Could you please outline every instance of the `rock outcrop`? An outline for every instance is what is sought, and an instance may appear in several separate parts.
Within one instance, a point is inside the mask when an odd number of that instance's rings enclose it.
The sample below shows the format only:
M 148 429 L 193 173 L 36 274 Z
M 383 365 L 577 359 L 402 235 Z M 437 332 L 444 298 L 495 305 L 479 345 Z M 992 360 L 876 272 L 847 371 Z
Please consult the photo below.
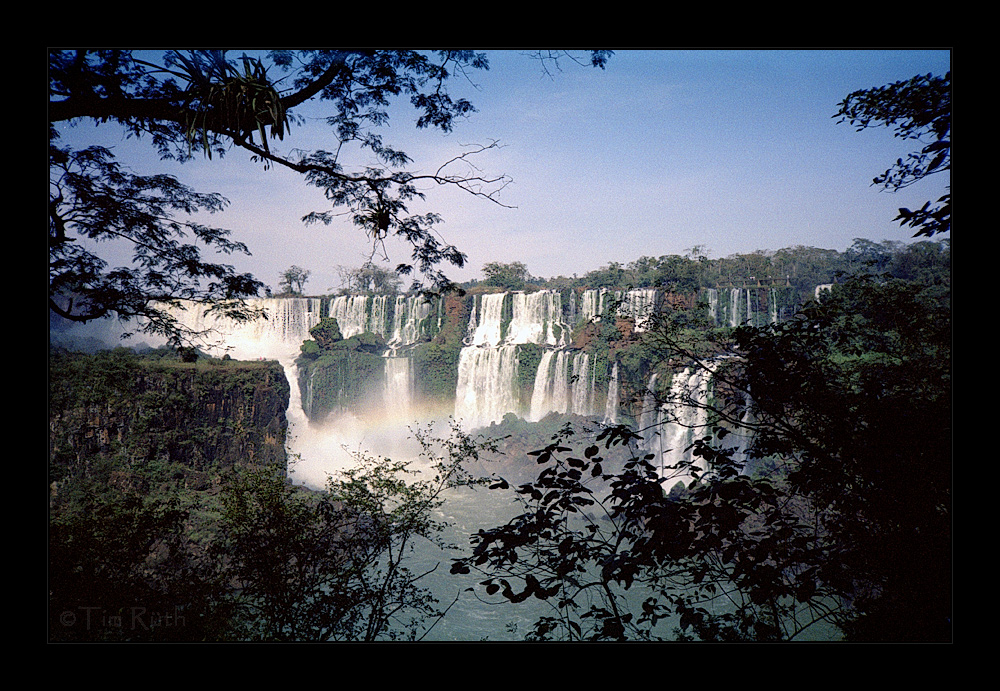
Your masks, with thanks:
M 50 473 L 58 476 L 103 457 L 124 468 L 157 464 L 193 471 L 196 476 L 212 475 L 228 467 L 241 464 L 284 465 L 286 461 L 285 441 L 289 385 L 278 362 L 245 362 L 217 360 L 188 363 L 141 357 L 123 349 L 92 355 L 57 355 L 50 357 L 49 404 Z

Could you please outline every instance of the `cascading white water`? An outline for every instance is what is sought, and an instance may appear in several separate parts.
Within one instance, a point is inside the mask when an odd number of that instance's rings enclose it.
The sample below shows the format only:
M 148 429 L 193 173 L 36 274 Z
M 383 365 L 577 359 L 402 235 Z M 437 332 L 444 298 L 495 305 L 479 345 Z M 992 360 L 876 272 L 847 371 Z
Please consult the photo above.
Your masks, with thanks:
M 330 317 L 336 318 L 342 334 L 345 339 L 366 332 L 373 333 L 383 337 L 391 345 L 406 345 L 415 343 L 426 333 L 425 325 L 431 314 L 432 303 L 421 295 L 345 295 L 330 299 L 328 312 Z
M 526 414 L 529 419 L 537 420 L 549 412 L 572 412 L 585 415 L 593 414 L 594 369 L 588 353 L 570 354 L 562 349 L 567 345 L 570 330 L 563 320 L 561 294 L 557 291 L 546 291 L 485 294 L 474 300 L 464 347 L 460 354 L 455 416 L 473 427 L 500 421 L 506 413 Z M 530 402 L 519 401 L 517 346 L 528 344 L 546 346 L 535 379 L 535 392 Z M 505 304 L 510 304 L 509 321 L 504 325 Z
M 491 346 L 495 347 L 501 344 L 501 330 L 503 306 L 507 293 L 483 294 L 479 299 L 474 300 L 469 325 L 469 334 L 466 340 L 467 346 Z
M 623 316 L 631 318 L 634 322 L 636 331 L 644 331 L 648 326 L 650 318 L 654 315 L 657 306 L 658 292 L 654 289 L 638 289 L 629 291 L 623 296 L 623 305 L 619 312 Z
M 745 325 L 763 326 L 767 323 L 777 323 L 782 320 L 784 311 L 788 306 L 789 299 L 794 293 L 790 285 L 785 287 L 730 288 L 721 295 L 717 289 L 703 289 L 708 306 L 708 315 L 715 325 L 734 327 Z
M 594 415 L 594 369 L 591 365 L 591 355 L 584 352 L 571 352 L 563 350 L 548 350 L 542 356 L 535 379 L 528 421 L 537 421 L 550 412 L 571 413 L 582 415 Z
M 330 300 L 328 312 L 329 316 L 337 320 L 341 334 L 345 339 L 366 332 L 378 333 L 371 326 L 369 318 L 369 296 L 363 295 L 347 295 L 334 298 Z
M 299 355 L 299 347 L 303 340 L 310 338 L 309 329 L 319 323 L 320 318 L 321 300 L 317 298 L 260 298 L 246 301 L 249 307 L 263 310 L 266 317 L 242 323 L 218 318 L 197 303 L 182 303 L 182 309 L 170 310 L 181 325 L 195 332 L 205 332 L 206 336 L 197 344 L 206 352 L 216 356 L 227 354 L 241 360 L 276 359 L 282 362 L 292 361 Z
M 740 325 L 742 321 L 740 317 L 740 289 L 734 288 L 730 290 L 729 311 L 729 326 L 736 327 Z
M 708 469 L 703 459 L 694 459 L 689 449 L 690 445 L 707 431 L 708 415 L 707 406 L 712 376 L 710 371 L 700 368 L 688 368 L 674 374 L 667 400 L 658 410 L 658 459 L 661 476 L 668 479 L 667 490 L 680 482 L 687 486 L 692 482 L 693 477 L 686 464 L 693 460 L 693 466 L 703 471 Z
M 577 321 L 585 321 L 590 322 L 601 318 L 601 295 L 607 289 L 590 289 L 584 291 L 580 296 L 579 316 Z
M 604 314 L 613 309 L 616 315 L 633 320 L 635 331 L 642 331 L 647 328 L 649 319 L 656 312 L 659 294 L 657 290 L 653 288 L 632 289 L 628 291 L 612 290 L 605 288 L 585 290 L 581 296 L 580 320 L 593 321 L 601 319 Z
M 516 386 L 518 372 L 517 365 L 517 347 L 512 345 L 491 347 L 464 347 L 460 352 L 455 407 L 455 417 L 462 422 L 467 430 L 482 427 L 501 420 L 506 413 L 518 411 L 519 404 Z
M 692 475 L 686 465 L 693 458 L 689 449 L 694 440 L 705 433 L 708 421 L 706 405 L 709 393 L 712 374 L 702 368 L 687 368 L 674 374 L 666 400 L 659 400 L 656 392 L 658 374 L 652 375 L 647 387 L 640 416 L 640 433 L 643 439 L 643 448 L 653 456 L 652 464 L 659 469 L 661 477 L 668 480 L 664 488 L 668 490 L 679 482 L 687 486 L 692 482 Z M 708 468 L 699 458 L 693 465 L 702 471 Z
M 512 293 L 512 318 L 505 337 L 505 342 L 511 344 L 535 343 L 557 347 L 565 345 L 567 330 L 562 323 L 561 295 L 555 291 L 539 291 L 531 293 Z
M 315 372 L 301 392 L 296 361 L 302 342 L 311 338 L 308 330 L 320 322 L 322 300 L 318 298 L 270 298 L 248 300 L 248 306 L 262 308 L 268 317 L 243 324 L 212 318 L 199 305 L 190 304 L 175 313 L 183 325 L 197 331 L 211 330 L 210 337 L 199 345 L 206 353 L 220 357 L 227 353 L 242 360 L 275 359 L 283 366 L 290 389 L 289 407 L 286 413 L 288 424 L 288 449 L 292 458 L 290 471 L 295 482 L 319 488 L 325 485 L 326 475 L 352 462 L 345 446 L 357 451 L 377 442 L 381 453 L 400 448 L 398 430 L 414 422 L 412 360 L 393 348 L 384 360 L 385 375 L 381 391 L 383 397 L 378 425 L 347 413 L 322 425 L 311 425 L 307 414 L 313 397 L 312 384 Z M 430 316 L 430 307 L 420 296 L 341 296 L 330 301 L 330 316 L 336 317 L 345 338 L 370 330 L 391 339 L 397 347 L 402 348 L 418 340 L 421 320 Z
M 605 423 L 618 424 L 618 417 L 620 398 L 620 385 L 618 364 L 616 360 L 613 365 L 608 387 L 608 392 L 606 400 L 604 419 Z
M 658 400 L 656 393 L 657 375 L 653 375 L 648 385 L 640 420 L 640 427 L 644 449 L 654 456 L 653 462 L 666 482 L 665 489 L 669 490 L 680 482 L 689 487 L 694 478 L 692 467 L 698 474 L 710 469 L 703 459 L 694 456 L 690 448 L 694 442 L 709 433 L 709 407 L 715 373 L 713 365 L 685 369 L 674 373 L 670 388 L 665 400 Z M 742 465 L 752 439 L 751 433 L 753 417 L 751 400 L 748 395 L 743 405 L 744 411 L 740 421 L 731 427 L 720 448 L 728 452 L 736 463 Z
M 650 378 L 644 393 L 638 420 L 638 432 L 643 440 L 643 448 L 653 454 L 660 456 L 660 442 L 658 432 L 660 405 L 657 400 L 656 388 L 659 375 L 655 372 Z
M 406 419 L 412 415 L 413 405 L 413 384 L 412 361 L 410 357 L 394 356 L 390 355 L 385 358 L 385 369 L 384 400 L 385 410 L 395 419 Z
M 397 296 L 394 301 L 391 333 L 385 336 L 390 344 L 406 345 L 416 343 L 423 333 L 423 325 L 431 315 L 432 305 L 428 300 L 420 296 Z
M 719 324 L 719 305 L 718 290 L 713 288 L 704 289 L 707 300 L 710 320 L 714 324 Z

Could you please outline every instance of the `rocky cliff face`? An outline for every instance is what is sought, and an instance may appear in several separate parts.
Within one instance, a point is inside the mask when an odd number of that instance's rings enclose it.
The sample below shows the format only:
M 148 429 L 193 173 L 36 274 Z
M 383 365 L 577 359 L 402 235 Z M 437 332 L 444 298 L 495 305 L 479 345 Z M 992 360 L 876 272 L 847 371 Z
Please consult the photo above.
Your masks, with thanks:
M 189 363 L 142 358 L 124 349 L 93 355 L 62 355 L 50 357 L 49 406 L 50 471 L 54 479 L 104 457 L 125 469 L 157 464 L 211 475 L 225 468 L 242 464 L 285 464 L 286 411 L 289 400 L 289 386 L 282 369 L 276 362 L 205 361 Z

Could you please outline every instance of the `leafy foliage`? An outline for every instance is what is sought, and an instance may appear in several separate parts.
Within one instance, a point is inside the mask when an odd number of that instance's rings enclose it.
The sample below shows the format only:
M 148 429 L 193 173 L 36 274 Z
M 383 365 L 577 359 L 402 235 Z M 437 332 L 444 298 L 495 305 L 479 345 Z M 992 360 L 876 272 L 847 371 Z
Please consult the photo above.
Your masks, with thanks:
M 50 641 L 152 642 L 217 640 L 224 639 L 233 610 L 223 596 L 224 583 L 213 562 L 203 560 L 196 544 L 190 538 L 192 515 L 176 495 L 148 497 L 108 483 L 109 477 L 61 483 L 59 496 L 52 506 L 49 527 L 48 605 Z
M 175 346 L 186 342 L 191 336 L 170 313 L 169 307 L 185 300 L 212 304 L 215 312 L 240 322 L 259 315 L 240 300 L 257 293 L 262 284 L 250 275 L 237 273 L 232 266 L 203 261 L 200 246 L 182 241 L 189 232 L 206 247 L 224 253 L 248 253 L 244 244 L 228 240 L 229 231 L 177 219 L 177 215 L 221 211 L 227 202 L 216 194 L 199 194 L 167 175 L 137 176 L 121 168 L 107 149 L 96 147 L 75 151 L 52 144 L 50 148 L 49 257 L 49 303 L 51 311 L 67 319 L 83 322 L 115 315 L 124 319 L 141 319 L 141 331 L 166 336 Z M 93 248 L 93 243 L 124 243 L 131 248 L 133 265 L 110 269 Z
M 337 318 L 327 317 L 323 317 L 317 325 L 313 326 L 309 331 L 321 349 L 329 349 L 336 343 L 344 339 L 343 338 Z
M 482 270 L 485 277 L 484 284 L 490 286 L 502 288 L 506 290 L 523 290 L 530 276 L 524 263 L 520 262 L 505 263 L 497 262 L 489 262 L 484 265 Z
M 342 290 L 349 293 L 364 293 L 371 292 L 377 294 L 393 294 L 397 292 L 400 286 L 401 280 L 398 273 L 381 266 L 369 260 L 359 268 L 338 267 L 338 272 L 342 280 Z
M 61 312 L 82 320 L 120 312 L 122 317 L 149 316 L 135 306 L 143 297 L 178 298 L 151 276 L 143 285 L 126 269 L 104 276 L 104 263 L 92 253 L 73 255 L 66 244 L 72 232 L 95 236 L 100 224 L 83 225 L 80 215 L 117 212 L 121 223 L 115 230 L 134 240 L 144 259 L 158 265 L 174 252 L 167 238 L 181 229 L 160 217 L 152 226 L 131 219 L 131 212 L 143 209 L 123 193 L 96 201 L 87 195 L 88 187 L 99 187 L 114 174 L 109 150 L 92 148 L 82 152 L 55 149 L 59 124 L 91 120 L 100 125 L 115 123 L 132 137 L 149 140 L 162 158 L 184 161 L 197 154 L 222 157 L 228 150 L 240 150 L 265 167 L 281 166 L 302 175 L 305 182 L 322 190 L 331 207 L 304 216 L 307 222 L 329 223 L 343 213 L 371 239 L 374 253 L 392 236 L 412 245 L 411 262 L 398 265 L 397 274 L 410 274 L 416 266 L 435 289 L 451 285 L 438 264 L 464 265 L 465 255 L 439 238 L 433 227 L 442 220 L 435 214 L 409 214 L 407 205 L 424 197 L 420 183 L 442 184 L 494 202 L 509 182 L 505 175 L 483 176 L 471 162 L 474 157 L 498 146 L 496 142 L 465 151 L 427 173 L 408 172 L 409 156 L 384 142 L 380 131 L 389 121 L 389 107 L 396 98 L 407 98 L 418 114 L 416 126 L 449 132 L 475 109 L 469 101 L 448 95 L 448 79 L 490 67 L 484 55 L 472 51 L 348 50 L 275 50 L 233 58 L 225 50 L 52 50 L 49 54 L 49 110 L 52 179 L 50 237 L 57 249 L 53 266 L 72 257 L 76 265 L 55 270 L 63 290 L 87 289 L 93 304 L 79 311 L 63 302 Z M 270 142 L 288 137 L 301 109 L 318 100 L 326 104 L 325 118 L 338 142 L 333 151 L 282 151 Z M 172 277 L 172 290 L 187 292 L 206 274 L 223 282 L 205 300 L 230 300 L 256 294 L 260 283 L 204 265 L 188 252 Z M 346 170 L 344 151 L 353 145 L 372 154 L 376 163 Z M 68 160 L 78 160 L 90 158 L 77 172 L 74 184 L 55 182 Z M 236 247 L 222 244 L 220 230 L 198 229 L 202 239 L 228 252 Z M 609 54 L 596 50 L 591 65 L 603 68 Z M 220 206 L 219 198 L 207 197 L 197 203 Z M 155 266 L 150 273 L 171 275 Z M 173 327 L 158 316 L 163 330 Z M 167 200 L 177 199 L 178 192 L 170 191 Z
M 929 74 L 916 76 L 908 80 L 852 93 L 842 102 L 835 117 L 856 127 L 858 131 L 875 126 L 885 126 L 894 130 L 894 136 L 902 139 L 926 142 L 919 151 L 909 155 L 906 160 L 898 159 L 895 165 L 873 179 L 873 184 L 892 190 L 903 188 L 915 183 L 934 173 L 950 171 L 951 99 L 951 72 L 942 77 Z M 901 208 L 896 219 L 901 225 L 916 229 L 913 237 L 928 236 L 951 231 L 951 198 L 950 191 L 934 204 L 927 202 L 917 211 Z
M 294 265 L 284 271 L 280 276 L 281 280 L 279 284 L 280 292 L 284 294 L 295 294 L 302 295 L 304 286 L 311 272 Z
M 516 488 L 523 511 L 510 522 L 474 535 L 472 556 L 453 562 L 454 573 L 482 572 L 481 591 L 517 604 L 531 597 L 551 603 L 554 615 L 540 619 L 533 634 L 537 639 L 665 639 L 673 626 L 677 636 L 711 640 L 789 640 L 812 635 L 812 628 L 837 626 L 850 640 L 933 641 L 950 640 L 950 309 L 947 293 L 937 287 L 864 275 L 846 282 L 786 323 L 706 333 L 716 339 L 706 350 L 705 335 L 693 340 L 683 323 L 661 323 L 658 338 L 678 359 L 712 368 L 723 396 L 708 404 L 714 425 L 691 445 L 689 458 L 673 470 L 697 479 L 681 493 L 669 492 L 669 474 L 656 468 L 636 433 L 625 427 L 608 427 L 591 442 L 570 443 L 571 429 L 558 434 L 550 445 L 531 454 L 542 468 L 535 479 Z M 603 453 L 617 443 L 635 449 L 621 468 L 610 468 Z M 741 453 L 726 441 L 734 428 L 754 433 L 753 443 Z M 724 368 L 705 357 L 732 350 Z M 747 393 L 752 393 L 752 416 L 746 407 Z
M 480 583 L 487 596 L 498 594 L 515 604 L 532 597 L 552 603 L 553 615 L 539 618 L 531 637 L 541 640 L 662 640 L 691 629 L 702 640 L 780 640 L 795 637 L 803 627 L 830 614 L 816 589 L 809 590 L 782 576 L 783 564 L 795 565 L 800 552 L 815 549 L 816 527 L 791 518 L 780 509 L 783 498 L 768 481 L 742 478 L 730 464 L 714 486 L 699 485 L 682 499 L 667 496 L 662 477 L 646 455 L 634 455 L 615 473 L 606 468 L 600 441 L 607 450 L 618 444 L 634 444 L 640 440 L 628 427 L 609 427 L 577 456 L 565 442 L 572 429 L 564 430 L 548 447 L 532 453 L 543 468 L 536 480 L 516 488 L 525 511 L 505 525 L 475 535 L 473 556 L 453 562 L 453 573 L 482 570 L 488 577 Z
M 419 582 L 428 574 L 412 572 L 407 564 L 417 541 L 428 540 L 447 548 L 440 538 L 444 525 L 435 518 L 447 489 L 480 483 L 463 469 L 487 446 L 453 428 L 452 436 L 438 440 L 427 430 L 416 431 L 426 469 L 423 474 L 411 462 L 395 461 L 358 454 L 355 465 L 329 481 L 326 493 L 303 493 L 287 483 L 281 472 L 249 472 L 236 479 L 224 494 L 222 555 L 227 559 L 238 588 L 238 600 L 242 609 L 240 639 L 244 640 L 294 641 L 361 641 L 419 639 L 444 613 L 436 599 Z

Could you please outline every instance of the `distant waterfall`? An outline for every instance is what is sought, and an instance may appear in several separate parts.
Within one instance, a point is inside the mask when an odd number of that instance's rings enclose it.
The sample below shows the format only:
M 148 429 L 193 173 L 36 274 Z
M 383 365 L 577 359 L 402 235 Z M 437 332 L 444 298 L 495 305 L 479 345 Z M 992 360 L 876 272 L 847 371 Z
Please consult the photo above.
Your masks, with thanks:
M 687 486 L 693 481 L 687 464 L 693 460 L 693 466 L 703 471 L 708 469 L 702 459 L 693 459 L 689 448 L 694 441 L 706 433 L 708 422 L 707 405 L 711 387 L 712 373 L 702 368 L 687 368 L 674 374 L 666 400 L 660 402 L 656 393 L 658 375 L 654 374 L 648 384 L 640 417 L 640 430 L 645 450 L 655 456 L 651 463 L 659 469 L 661 476 L 667 480 L 665 489 L 669 489 L 679 482 Z
M 581 322 L 585 321 L 588 322 L 600 319 L 602 314 L 601 305 L 601 296 L 605 289 L 591 289 L 585 291 L 580 295 L 579 306 L 577 321 Z
M 599 416 L 595 394 L 596 367 L 591 354 L 567 350 L 571 329 L 565 322 L 562 293 L 552 290 L 541 291 L 484 294 L 474 298 L 460 360 L 455 415 L 471 425 L 482 425 L 500 421 L 506 413 L 515 413 L 536 421 L 551 411 Z M 518 347 L 529 345 L 545 347 L 536 372 L 531 400 L 521 400 L 519 381 L 531 373 L 518 371 Z M 575 311 L 575 302 L 569 302 L 571 312 Z
M 679 481 L 689 486 L 693 478 L 684 463 L 693 461 L 693 466 L 703 471 L 708 469 L 703 459 L 694 459 L 689 448 L 692 443 L 706 433 L 708 421 L 707 406 L 712 374 L 703 368 L 687 369 L 674 375 L 667 404 L 661 410 L 660 463 L 662 476 L 668 478 L 667 490 Z
M 291 361 L 297 357 L 301 343 L 310 338 L 309 329 L 320 322 L 321 299 L 316 298 L 265 298 L 246 300 L 248 307 L 263 309 L 266 317 L 243 323 L 218 318 L 208 313 L 203 305 L 192 303 L 184 303 L 184 308 L 171 310 L 181 325 L 198 332 L 212 330 L 199 345 L 207 353 L 220 357 L 225 354 L 238 359 L 253 360 L 264 358 Z
M 531 293 L 512 293 L 512 318 L 507 330 L 505 341 L 509 343 L 531 343 L 560 346 L 565 344 L 567 329 L 562 323 L 561 295 L 554 291 L 538 291 Z
M 407 420 L 412 416 L 413 404 L 413 383 L 412 358 L 400 356 L 387 356 L 385 362 L 384 403 L 386 412 L 396 419 Z
M 493 422 L 499 422 L 507 412 L 518 412 L 519 404 L 516 385 L 518 372 L 517 346 L 503 346 L 487 348 L 473 346 L 464 348 L 460 351 L 455 407 L 455 417 L 463 421 L 468 429 L 486 426 Z
M 643 331 L 648 327 L 650 319 L 655 313 L 657 306 L 658 292 L 654 289 L 639 289 L 626 292 L 624 296 L 624 301 L 619 313 L 634 320 L 636 331 Z
M 608 390 L 605 407 L 604 422 L 617 425 L 620 400 L 620 388 L 618 362 L 614 362 L 608 386 Z
M 419 295 L 345 295 L 330 299 L 327 312 L 330 317 L 336 318 L 342 335 L 347 338 L 366 332 L 373 333 L 383 337 L 389 345 L 406 345 L 415 343 L 425 336 L 433 334 L 440 327 L 439 323 L 431 323 L 433 307 L 430 301 Z
M 466 344 L 470 346 L 499 346 L 502 341 L 501 327 L 504 303 L 507 296 L 506 292 L 482 295 L 479 299 L 474 298 L 472 308 L 466 340 Z
M 649 318 L 655 314 L 658 304 L 659 293 L 656 289 L 650 288 L 637 289 L 626 291 L 617 291 L 604 288 L 585 290 L 580 299 L 580 320 L 592 321 L 601 319 L 605 314 L 612 310 L 618 316 L 630 319 L 634 322 L 636 331 L 643 331 L 648 326 Z
M 719 324 L 719 305 L 718 290 L 710 288 L 705 290 L 705 294 L 707 298 L 707 302 L 710 320 L 714 324 Z
M 340 331 L 345 339 L 366 332 L 381 333 L 381 329 L 373 326 L 370 316 L 369 305 L 371 298 L 365 295 L 347 295 L 331 299 L 329 306 L 329 316 L 337 320 Z
M 662 455 L 658 433 L 658 429 L 661 422 L 660 405 L 657 400 L 656 388 L 659 375 L 654 373 L 650 378 L 644 393 L 638 418 L 638 432 L 643 440 L 643 448 L 647 451 L 655 454 L 659 459 Z
M 794 307 L 794 291 L 790 286 L 780 287 L 759 287 L 718 289 L 706 288 L 702 290 L 702 296 L 707 304 L 708 316 L 715 325 L 733 328 L 746 325 L 759 327 L 771 323 L 777 323 L 788 316 Z
M 571 352 L 563 350 L 548 350 L 543 355 L 536 374 L 528 419 L 536 422 L 550 412 L 571 413 L 582 415 L 594 415 L 594 369 L 591 363 L 591 355 L 584 352 Z
M 695 367 L 675 372 L 666 396 L 657 392 L 658 375 L 653 375 L 648 384 L 639 421 L 644 450 L 653 455 L 652 463 L 666 481 L 664 489 L 668 491 L 679 483 L 689 487 L 693 480 L 692 468 L 701 473 L 710 469 L 703 459 L 694 456 L 690 447 L 698 440 L 710 432 L 709 417 L 710 408 L 722 404 L 714 400 L 713 381 L 715 374 L 711 367 Z M 719 448 L 729 453 L 734 461 L 742 467 L 753 438 L 751 431 L 753 420 L 752 403 L 748 395 L 740 407 L 742 411 L 740 421 L 727 427 L 730 432 L 721 443 Z
M 386 336 L 389 343 L 405 345 L 415 343 L 424 336 L 440 329 L 440 311 L 437 316 L 436 323 L 431 325 L 433 307 L 431 302 L 421 296 L 397 296 L 394 301 L 391 331 Z

